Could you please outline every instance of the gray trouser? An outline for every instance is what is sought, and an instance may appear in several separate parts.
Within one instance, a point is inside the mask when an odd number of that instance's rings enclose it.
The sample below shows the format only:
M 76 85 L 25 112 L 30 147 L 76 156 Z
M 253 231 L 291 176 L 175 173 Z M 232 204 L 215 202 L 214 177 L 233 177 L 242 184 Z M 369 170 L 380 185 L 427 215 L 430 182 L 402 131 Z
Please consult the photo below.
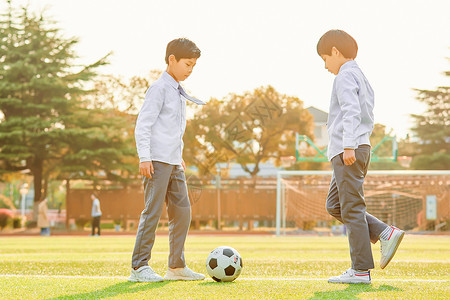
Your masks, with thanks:
M 132 267 L 136 268 L 147 265 L 151 257 L 151 252 L 155 239 L 155 233 L 162 211 L 164 201 L 166 202 L 169 224 L 169 241 L 170 245 L 169 262 L 169 268 L 182 268 L 186 266 L 184 255 L 184 246 L 191 220 L 191 210 L 184 171 L 180 165 L 172 165 L 160 162 L 153 161 L 154 172 L 151 179 L 144 177 L 143 181 L 145 194 L 145 208 L 141 214 L 135 245 L 132 258 Z
M 343 161 L 343 154 L 337 155 L 332 159 L 333 173 L 327 198 L 326 206 L 328 213 L 346 225 L 347 228 L 352 266 L 353 269 L 360 270 L 373 269 L 374 265 L 370 242 L 376 243 L 382 231 L 388 226 L 375 217 L 366 212 L 366 206 L 364 198 L 363 187 L 364 179 L 366 175 L 370 159 L 370 146 L 366 145 L 361 145 L 355 151 L 356 160 L 351 166 L 346 166 Z

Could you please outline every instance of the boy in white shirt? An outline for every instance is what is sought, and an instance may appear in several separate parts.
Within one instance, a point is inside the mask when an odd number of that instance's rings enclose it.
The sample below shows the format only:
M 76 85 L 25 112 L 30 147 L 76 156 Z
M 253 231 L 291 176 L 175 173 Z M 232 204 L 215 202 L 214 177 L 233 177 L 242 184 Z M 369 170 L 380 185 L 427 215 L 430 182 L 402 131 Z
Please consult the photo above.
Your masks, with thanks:
M 381 247 L 381 255 L 380 268 L 385 268 L 394 255 L 404 235 L 404 231 L 392 226 L 387 225 L 375 217 L 366 212 L 366 207 L 363 190 L 364 179 L 367 173 L 370 160 L 370 137 L 374 124 L 373 108 L 374 104 L 374 93 L 368 81 L 355 61 L 358 49 L 356 41 L 348 34 L 341 30 L 330 30 L 321 37 L 317 45 L 317 51 L 325 63 L 325 68 L 336 76 L 333 86 L 327 126 L 329 136 L 328 157 L 332 164 L 333 174 L 327 199 L 327 211 L 338 220 L 345 224 L 347 228 L 352 266 L 341 275 L 329 278 L 328 282 L 335 283 L 371 283 L 370 270 L 374 268 L 370 242 L 375 243 L 380 239 Z
M 145 193 L 145 208 L 141 214 L 132 261 L 131 275 L 128 281 L 139 282 L 154 282 L 166 280 L 201 280 L 205 278 L 204 274 L 195 273 L 186 266 L 184 255 L 184 246 L 191 219 L 191 209 L 188 194 L 185 175 L 185 164 L 182 158 L 183 146 L 183 136 L 186 125 L 186 99 L 200 105 L 205 103 L 187 95 L 179 83 L 189 77 L 201 53 L 198 47 L 191 41 L 184 38 L 172 40 L 167 46 L 165 60 L 168 66 L 166 70 L 157 81 L 150 86 L 145 95 L 145 100 L 136 122 L 135 134 L 137 150 L 140 160 L 139 171 L 143 178 Z M 155 238 L 155 233 L 162 211 L 164 201 L 166 201 L 169 223 L 169 240 L 170 244 L 169 267 L 164 278 L 154 272 L 148 264 Z

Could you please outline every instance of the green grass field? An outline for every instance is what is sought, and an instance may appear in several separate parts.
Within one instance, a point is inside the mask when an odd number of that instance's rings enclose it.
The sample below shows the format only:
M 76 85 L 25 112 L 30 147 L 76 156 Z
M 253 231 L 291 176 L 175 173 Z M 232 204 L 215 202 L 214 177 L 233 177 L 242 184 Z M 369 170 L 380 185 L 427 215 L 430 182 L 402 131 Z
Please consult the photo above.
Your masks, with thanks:
M 217 246 L 226 245 L 236 248 L 243 257 L 244 267 L 240 277 L 233 283 L 217 283 L 208 277 L 203 281 L 191 282 L 127 283 L 134 240 L 134 236 L 100 237 L 0 237 L 0 299 L 97 299 L 101 298 L 124 299 L 450 299 L 450 237 L 406 235 L 394 259 L 384 271 L 378 267 L 372 271 L 372 285 L 328 284 L 327 277 L 341 273 L 350 266 L 347 239 L 343 237 L 302 237 L 242 236 L 200 236 L 190 235 L 186 245 L 186 257 L 189 268 L 206 274 L 205 263 L 208 253 Z M 168 236 L 157 236 L 151 264 L 154 270 L 164 276 L 167 266 Z M 375 264 L 379 265 L 379 244 L 373 246 Z

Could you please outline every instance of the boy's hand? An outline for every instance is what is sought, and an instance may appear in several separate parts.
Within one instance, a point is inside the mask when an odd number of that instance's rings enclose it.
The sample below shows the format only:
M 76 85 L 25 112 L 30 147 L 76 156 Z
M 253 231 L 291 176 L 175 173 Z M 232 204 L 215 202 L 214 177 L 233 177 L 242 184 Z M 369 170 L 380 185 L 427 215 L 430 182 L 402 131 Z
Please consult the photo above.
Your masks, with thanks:
M 154 170 L 153 165 L 151 161 L 144 161 L 146 162 L 141 162 L 139 165 L 139 174 L 151 179 L 152 178 L 152 174 L 154 174 Z
M 343 160 L 345 165 L 352 165 L 356 160 L 355 153 L 354 149 L 344 149 Z
M 181 164 L 185 172 L 186 169 L 186 166 L 184 160 L 183 158 Z

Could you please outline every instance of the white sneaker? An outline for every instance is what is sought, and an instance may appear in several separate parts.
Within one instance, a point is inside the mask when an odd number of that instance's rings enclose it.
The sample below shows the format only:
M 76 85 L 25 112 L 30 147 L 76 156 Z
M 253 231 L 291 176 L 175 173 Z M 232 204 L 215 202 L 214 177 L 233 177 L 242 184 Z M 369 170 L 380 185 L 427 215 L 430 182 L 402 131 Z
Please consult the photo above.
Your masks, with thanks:
M 345 283 L 354 284 L 359 283 L 370 284 L 371 280 L 370 271 L 357 271 L 350 268 L 347 270 L 341 275 L 329 278 L 328 282 L 331 283 Z
M 151 267 L 147 266 L 143 266 L 135 270 L 132 267 L 130 278 L 129 276 L 128 281 L 135 282 L 160 282 L 164 280 L 161 276 L 154 272 Z
M 405 234 L 405 232 L 393 226 L 390 226 L 383 231 L 380 235 L 381 253 L 380 265 L 381 269 L 385 268 L 391 260 L 396 252 Z
M 198 273 L 193 272 L 193 271 L 186 266 L 187 267 L 174 269 L 169 268 L 164 278 L 166 280 L 203 280 L 205 277 L 205 275 Z

